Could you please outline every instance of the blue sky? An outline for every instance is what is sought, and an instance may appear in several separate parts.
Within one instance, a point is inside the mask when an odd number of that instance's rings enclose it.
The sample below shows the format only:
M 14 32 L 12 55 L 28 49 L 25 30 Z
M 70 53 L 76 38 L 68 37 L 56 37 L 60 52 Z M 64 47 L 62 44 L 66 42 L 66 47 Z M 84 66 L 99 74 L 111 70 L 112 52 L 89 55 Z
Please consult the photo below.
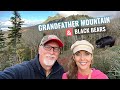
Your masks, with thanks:
M 32 26 L 33 25 L 39 24 L 44 21 L 49 17 L 47 16 L 52 16 L 56 15 L 57 12 L 53 11 L 55 12 L 51 11 L 18 11 L 21 16 L 22 20 L 26 23 L 23 24 L 26 24 L 22 27 Z M 0 11 L 0 28 L 5 29 L 3 30 L 7 29 L 8 26 L 11 26 L 11 22 L 9 21 L 10 19 L 13 15 L 13 11 Z
M 47 16 L 54 16 L 58 13 L 61 15 L 66 17 L 70 15 L 83 14 L 95 17 L 106 16 L 112 16 L 116 15 L 119 11 L 17 11 L 20 13 L 21 17 L 24 22 L 25 26 L 24 24 L 23 27 L 26 27 L 42 23 L 44 21 L 49 17 Z M 3 30 L 8 30 L 7 26 L 8 27 L 12 25 L 10 21 L 9 22 L 11 16 L 12 17 L 13 15 L 13 11 L 0 11 L 0 28 Z
M 34 20 L 43 19 L 47 19 L 48 16 L 52 16 L 56 14 L 58 12 L 52 11 L 17 11 L 20 13 L 21 17 L 29 20 Z M 13 13 L 12 15 L 13 11 L 0 11 L 0 20 L 3 19 L 10 19 L 11 16 L 13 16 Z

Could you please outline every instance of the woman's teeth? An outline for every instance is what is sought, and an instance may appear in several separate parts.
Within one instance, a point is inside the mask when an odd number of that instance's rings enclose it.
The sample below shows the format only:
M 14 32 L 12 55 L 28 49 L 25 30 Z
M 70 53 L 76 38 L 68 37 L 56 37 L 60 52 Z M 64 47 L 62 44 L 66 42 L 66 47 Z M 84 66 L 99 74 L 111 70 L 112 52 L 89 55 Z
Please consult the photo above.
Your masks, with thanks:
M 80 62 L 81 65 L 83 65 L 87 64 L 87 62 Z

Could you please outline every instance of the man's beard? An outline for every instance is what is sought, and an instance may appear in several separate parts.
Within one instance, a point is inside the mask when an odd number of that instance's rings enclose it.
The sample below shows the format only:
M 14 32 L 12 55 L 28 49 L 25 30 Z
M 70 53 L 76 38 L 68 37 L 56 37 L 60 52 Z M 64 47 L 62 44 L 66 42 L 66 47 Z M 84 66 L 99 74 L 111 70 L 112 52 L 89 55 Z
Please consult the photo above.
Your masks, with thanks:
M 46 66 L 51 66 L 55 63 L 56 59 L 55 61 L 55 56 L 47 54 L 44 59 L 43 61 Z

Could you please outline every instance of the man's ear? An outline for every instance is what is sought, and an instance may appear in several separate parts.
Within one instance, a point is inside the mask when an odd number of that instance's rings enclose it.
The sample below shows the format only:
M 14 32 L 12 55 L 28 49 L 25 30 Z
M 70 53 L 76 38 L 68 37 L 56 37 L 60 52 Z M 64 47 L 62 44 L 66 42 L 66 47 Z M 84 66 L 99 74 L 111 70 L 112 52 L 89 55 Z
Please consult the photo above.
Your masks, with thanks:
M 64 52 L 60 51 L 60 55 L 61 54 Z
M 60 54 L 64 53 L 62 52 L 62 48 L 60 48 Z
M 40 55 L 41 50 L 41 46 L 39 46 L 38 48 L 38 52 Z

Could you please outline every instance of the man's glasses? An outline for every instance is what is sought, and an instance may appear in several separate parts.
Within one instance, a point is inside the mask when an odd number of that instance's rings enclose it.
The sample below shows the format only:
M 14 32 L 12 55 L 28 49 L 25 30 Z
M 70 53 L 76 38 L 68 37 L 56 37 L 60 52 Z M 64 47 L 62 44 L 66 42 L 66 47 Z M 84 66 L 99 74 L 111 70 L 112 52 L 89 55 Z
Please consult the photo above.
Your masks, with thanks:
M 53 51 L 56 52 L 60 52 L 60 48 L 58 47 L 51 47 L 53 46 L 47 45 L 43 45 L 43 46 L 45 50 L 49 51 L 53 48 Z

